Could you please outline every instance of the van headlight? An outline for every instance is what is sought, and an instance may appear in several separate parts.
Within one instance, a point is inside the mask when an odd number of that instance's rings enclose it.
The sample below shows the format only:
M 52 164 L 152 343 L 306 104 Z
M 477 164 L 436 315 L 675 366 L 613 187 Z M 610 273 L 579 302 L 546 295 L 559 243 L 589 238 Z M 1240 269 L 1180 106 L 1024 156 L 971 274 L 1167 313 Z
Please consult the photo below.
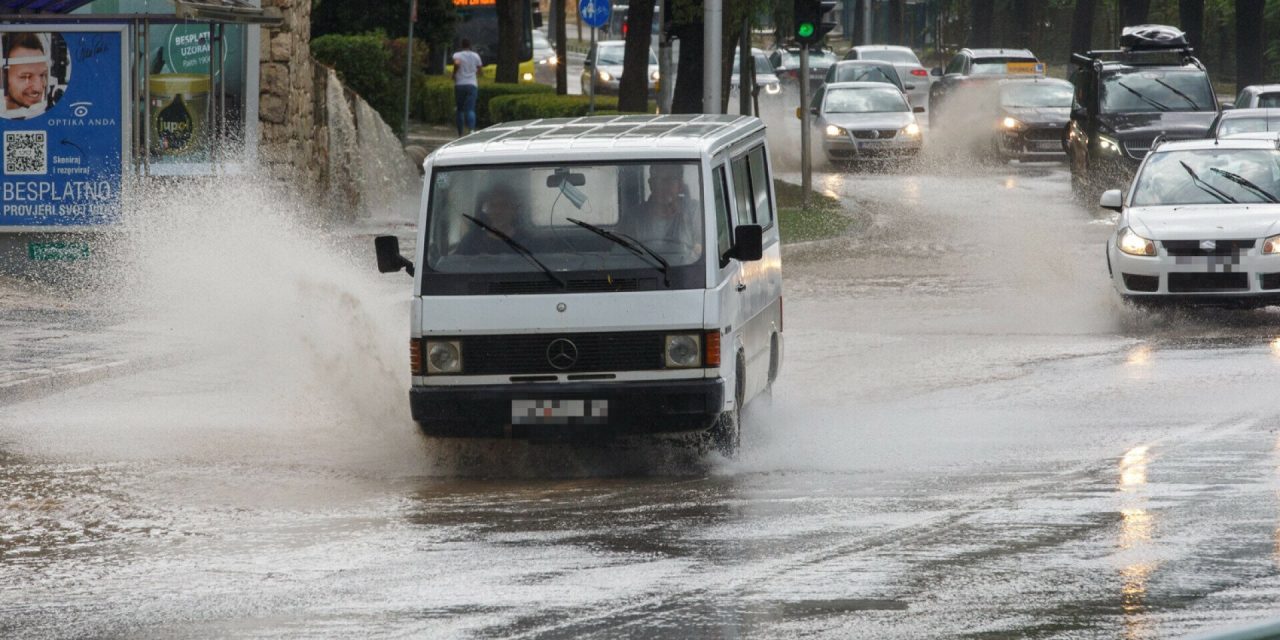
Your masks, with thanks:
M 697 334 L 675 334 L 665 336 L 665 365 L 669 368 L 693 368 L 701 365 L 702 357 L 702 349 L 701 336 Z
M 428 340 L 426 344 L 427 360 L 427 374 L 438 374 L 459 373 L 462 369 L 462 361 L 461 346 L 459 341 L 434 341 Z
M 1263 251 L 1264 255 L 1280 254 L 1280 235 L 1274 235 L 1276 236 L 1267 237 L 1263 243 Z
M 1117 240 L 1117 248 L 1127 254 L 1137 256 L 1156 256 L 1156 251 L 1155 246 L 1153 241 L 1142 237 L 1133 232 L 1130 228 L 1126 227 L 1120 231 Z
M 1105 153 L 1119 154 L 1121 150 L 1120 148 L 1119 141 L 1106 135 L 1099 135 L 1099 149 Z

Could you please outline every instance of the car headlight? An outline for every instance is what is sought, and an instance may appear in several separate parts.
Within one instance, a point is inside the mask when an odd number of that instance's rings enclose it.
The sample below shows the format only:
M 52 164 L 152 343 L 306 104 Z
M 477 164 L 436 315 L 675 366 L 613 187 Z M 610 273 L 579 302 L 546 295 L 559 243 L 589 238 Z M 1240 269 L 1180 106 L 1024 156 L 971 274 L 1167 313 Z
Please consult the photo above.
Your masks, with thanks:
M 426 341 L 427 359 L 427 374 L 436 374 L 459 373 L 462 368 L 462 362 L 461 347 L 459 341 Z
M 1118 140 L 1104 135 L 1099 135 L 1099 148 L 1104 152 L 1118 154 L 1120 153 L 1120 145 Z
M 659 80 L 660 75 L 659 71 L 653 71 L 650 76 L 652 81 L 656 81 Z
M 534 77 L 533 73 L 527 72 L 525 72 L 522 76 L 523 80 L 527 82 L 531 81 L 535 78 Z
M 917 137 L 921 134 L 921 130 L 918 124 L 913 122 L 909 124 L 901 130 L 901 133 L 909 137 Z
M 833 125 L 826 125 L 825 132 L 828 137 L 843 137 L 847 135 L 847 131 L 840 127 Z
M 1020 121 L 1012 117 L 1004 117 L 1001 123 L 1004 129 L 1014 131 L 1022 129 L 1025 125 Z
M 558 64 L 558 57 L 553 54 L 547 58 L 542 61 L 542 64 L 554 66 Z
M 1263 245 L 1263 254 L 1280 254 L 1280 235 L 1272 236 L 1265 239 Z
M 781 88 L 779 83 L 771 83 L 766 85 L 765 89 L 768 94 L 773 95 L 780 94 Z
M 665 363 L 668 368 L 691 368 L 700 366 L 702 359 L 702 349 L 701 336 L 697 334 L 676 334 L 665 336 Z
M 599 73 L 600 80 L 607 82 L 611 81 L 614 78 L 606 71 L 601 70 Z
M 1137 256 L 1156 256 L 1156 249 L 1153 241 L 1142 237 L 1133 232 L 1130 228 L 1126 227 L 1120 231 L 1117 241 L 1117 248 L 1127 254 Z

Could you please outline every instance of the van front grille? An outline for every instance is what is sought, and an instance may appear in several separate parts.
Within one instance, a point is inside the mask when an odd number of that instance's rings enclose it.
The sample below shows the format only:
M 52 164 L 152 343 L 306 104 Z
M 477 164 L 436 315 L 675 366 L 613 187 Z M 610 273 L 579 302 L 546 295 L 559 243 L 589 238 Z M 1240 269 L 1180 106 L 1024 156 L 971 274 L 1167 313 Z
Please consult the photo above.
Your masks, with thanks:
M 610 333 L 485 335 L 458 338 L 462 347 L 463 373 L 467 375 L 517 375 L 656 370 L 664 368 L 664 332 L 614 332 Z

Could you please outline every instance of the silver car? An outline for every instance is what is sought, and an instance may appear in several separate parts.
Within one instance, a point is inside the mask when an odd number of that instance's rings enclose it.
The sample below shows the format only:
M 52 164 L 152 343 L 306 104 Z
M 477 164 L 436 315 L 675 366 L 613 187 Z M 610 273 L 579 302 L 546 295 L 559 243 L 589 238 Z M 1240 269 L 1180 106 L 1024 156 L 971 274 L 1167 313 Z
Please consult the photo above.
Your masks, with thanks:
M 895 67 L 902 82 L 909 101 L 912 106 L 928 109 L 930 87 L 933 78 L 923 66 L 912 49 L 904 46 L 884 45 L 860 45 L 852 48 L 845 56 L 844 60 L 867 60 L 887 62 Z
M 817 91 L 810 109 L 816 117 L 813 121 L 816 135 L 822 142 L 822 146 L 829 160 L 911 159 L 921 149 L 922 133 L 910 106 L 902 92 L 892 85 L 879 82 L 847 82 L 826 84 Z
M 619 92 L 620 82 L 623 71 L 626 40 L 599 41 L 589 52 L 585 60 L 581 80 L 584 89 L 588 87 L 588 83 L 594 82 L 595 94 L 615 94 Z M 648 67 L 648 92 L 654 95 L 659 77 L 659 63 L 656 55 L 650 49 Z
M 1280 132 L 1280 108 L 1246 108 L 1240 109 L 1225 110 L 1216 118 L 1208 137 L 1222 137 L 1243 134 L 1266 132 Z
M 542 32 L 533 30 L 533 59 L 535 67 L 533 77 L 521 78 L 526 82 L 531 81 L 541 84 L 556 85 L 556 67 L 559 61 L 553 46 Z
M 767 56 L 759 49 L 752 48 L 752 55 L 756 85 L 761 96 L 777 96 L 781 94 L 781 87 L 780 82 Z M 736 93 L 739 85 L 740 71 L 740 57 L 736 52 L 730 82 L 730 91 Z
M 1237 108 L 1243 109 L 1248 108 L 1275 108 L 1280 107 L 1280 84 L 1271 84 L 1269 85 L 1254 85 L 1248 86 L 1241 90 L 1234 105 Z

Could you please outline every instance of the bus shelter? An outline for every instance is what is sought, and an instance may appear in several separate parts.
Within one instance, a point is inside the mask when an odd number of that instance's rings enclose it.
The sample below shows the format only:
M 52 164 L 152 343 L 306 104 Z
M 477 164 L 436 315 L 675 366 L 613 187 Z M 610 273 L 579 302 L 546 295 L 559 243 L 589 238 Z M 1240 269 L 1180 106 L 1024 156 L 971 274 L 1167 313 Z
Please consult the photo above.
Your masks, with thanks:
M 0 147 L 4 152 L 0 173 L 0 235 L 37 234 L 45 238 L 59 233 L 97 231 L 117 220 L 130 184 L 156 176 L 204 176 L 247 171 L 256 163 L 260 29 L 283 22 L 275 8 L 261 8 L 256 0 L 0 0 L 0 87 L 4 102 L 0 111 Z M 88 256 L 88 244 L 45 240 L 26 244 L 28 260 L 72 260 Z

